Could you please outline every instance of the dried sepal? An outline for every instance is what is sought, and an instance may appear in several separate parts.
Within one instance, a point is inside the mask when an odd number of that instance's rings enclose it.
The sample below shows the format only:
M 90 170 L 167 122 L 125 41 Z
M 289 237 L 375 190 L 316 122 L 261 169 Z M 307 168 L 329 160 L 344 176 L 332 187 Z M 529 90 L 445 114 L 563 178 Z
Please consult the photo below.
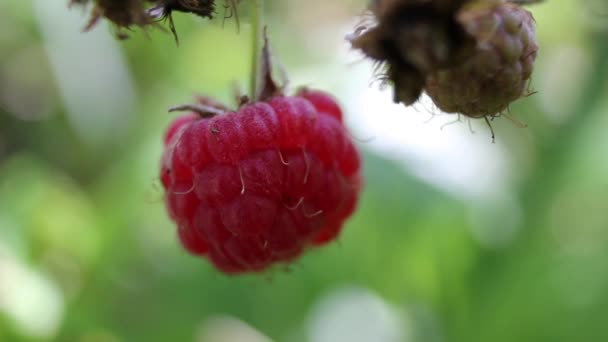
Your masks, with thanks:
M 93 2 L 93 7 L 91 11 L 91 18 L 85 28 L 85 31 L 89 30 L 95 26 L 101 19 L 106 19 L 112 23 L 117 30 L 117 37 L 122 38 L 127 37 L 123 30 L 128 30 L 134 27 L 146 28 L 149 27 L 161 27 L 158 22 L 167 20 L 169 23 L 169 27 L 177 42 L 178 38 L 172 14 L 175 12 L 179 12 L 191 14 L 204 18 L 212 19 L 216 11 L 216 0 L 98 0 L 94 1 L 90 0 L 70 0 L 67 6 L 77 5 L 86 6 Z M 225 10 L 231 13 L 226 17 L 235 17 L 238 25 L 237 0 L 225 0 L 224 5 Z
M 263 45 L 259 63 L 259 68 L 257 78 L 257 85 L 258 93 L 255 95 L 255 99 L 259 101 L 265 101 L 276 96 L 282 95 L 285 87 L 278 85 L 273 76 L 273 57 L 267 32 L 267 28 L 265 26 L 263 33 L 264 44 Z
M 354 33 L 347 37 L 354 49 L 359 50 L 369 58 L 385 66 L 387 80 L 395 87 L 394 96 L 395 102 L 401 102 L 407 105 L 414 104 L 422 92 L 426 75 L 435 70 L 457 64 L 473 52 L 473 42 L 456 20 L 456 13 L 465 1 L 461 0 L 456 1 L 438 0 L 434 1 L 422 0 L 376 0 L 371 2 L 369 9 L 372 19 L 357 27 Z
M 156 18 L 162 20 L 168 20 L 169 24 L 169 28 L 176 41 L 179 42 L 177 31 L 174 22 L 172 14 L 174 12 L 190 13 L 205 18 L 212 19 L 215 11 L 215 0 L 158 0 L 154 6 L 147 11 Z
M 156 7 L 162 7 L 164 16 L 168 16 L 174 11 L 186 13 L 191 13 L 204 18 L 212 18 L 215 10 L 215 0 L 159 0 L 161 1 L 156 1 L 157 3 Z

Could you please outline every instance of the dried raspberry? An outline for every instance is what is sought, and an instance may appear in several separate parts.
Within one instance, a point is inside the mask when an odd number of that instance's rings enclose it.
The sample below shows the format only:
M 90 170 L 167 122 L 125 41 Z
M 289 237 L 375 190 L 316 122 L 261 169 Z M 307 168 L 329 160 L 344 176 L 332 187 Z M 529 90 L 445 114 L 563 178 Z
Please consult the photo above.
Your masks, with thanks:
M 410 105 L 417 101 L 423 90 L 426 76 L 434 70 L 458 64 L 469 55 L 473 42 L 456 20 L 456 12 L 469 0 L 371 0 L 369 7 L 372 15 L 371 22 L 360 25 L 349 39 L 353 47 L 384 67 L 382 79 L 391 83 L 394 87 L 394 101 Z
M 530 13 L 514 3 L 527 4 L 541 2 L 537 0 L 372 0 L 369 7 L 372 15 L 371 24 L 365 23 L 359 26 L 349 39 L 353 47 L 361 51 L 383 68 L 380 79 L 394 86 L 394 101 L 410 105 L 417 101 L 424 89 L 441 110 L 448 112 L 456 112 L 475 118 L 497 115 L 513 101 L 525 94 L 538 48 L 535 36 L 534 21 Z
M 359 155 L 341 122 L 342 112 L 331 96 L 322 92 L 306 89 L 291 97 L 280 96 L 246 105 L 236 112 L 229 112 L 209 118 L 202 118 L 190 115 L 176 119 L 167 131 L 160 178 L 166 191 L 166 201 L 170 216 L 178 224 L 178 235 L 183 246 L 193 254 L 207 257 L 216 268 L 226 273 L 259 272 L 276 263 L 293 261 L 307 248 L 331 242 L 339 235 L 344 222 L 353 212 L 357 204 L 361 183 Z
M 476 52 L 461 65 L 437 71 L 428 76 L 425 89 L 436 105 L 444 112 L 459 113 L 476 118 L 495 115 L 504 111 L 510 103 L 526 95 L 538 48 L 536 41 L 534 20 L 530 12 L 514 4 L 486 0 L 468 4 L 459 12 L 458 20 L 470 35 L 476 39 Z

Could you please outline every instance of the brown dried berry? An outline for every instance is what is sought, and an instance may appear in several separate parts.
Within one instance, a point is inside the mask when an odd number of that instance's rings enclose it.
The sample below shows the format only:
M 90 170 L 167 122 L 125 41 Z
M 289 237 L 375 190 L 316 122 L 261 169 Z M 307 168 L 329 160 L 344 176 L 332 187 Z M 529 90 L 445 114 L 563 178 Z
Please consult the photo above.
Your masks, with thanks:
M 435 70 L 459 64 L 471 54 L 474 42 L 456 19 L 456 14 L 466 0 L 373 0 L 369 6 L 373 22 L 371 26 L 361 25 L 349 39 L 353 47 L 360 50 L 371 59 L 385 65 L 387 80 L 395 86 L 395 102 L 402 102 L 407 105 L 413 104 L 422 92 L 426 75 Z
M 372 25 L 360 25 L 349 39 L 353 47 L 359 50 L 383 67 L 380 79 L 394 85 L 394 101 L 410 105 L 417 101 L 424 89 L 442 111 L 455 112 L 476 118 L 496 115 L 507 108 L 508 104 L 526 94 L 527 89 L 538 47 L 535 36 L 534 21 L 531 14 L 514 3 L 537 3 L 541 0 L 372 0 L 369 6 L 372 17 Z
M 475 38 L 476 44 L 475 52 L 463 64 L 431 73 L 427 79 L 425 90 L 440 110 L 446 112 L 463 114 L 470 117 L 477 118 L 496 115 L 506 110 L 509 104 L 528 93 L 528 86 L 538 49 L 535 33 L 535 22 L 530 12 L 514 4 L 497 1 L 477 1 L 462 8 L 458 16 L 458 20 L 469 35 Z

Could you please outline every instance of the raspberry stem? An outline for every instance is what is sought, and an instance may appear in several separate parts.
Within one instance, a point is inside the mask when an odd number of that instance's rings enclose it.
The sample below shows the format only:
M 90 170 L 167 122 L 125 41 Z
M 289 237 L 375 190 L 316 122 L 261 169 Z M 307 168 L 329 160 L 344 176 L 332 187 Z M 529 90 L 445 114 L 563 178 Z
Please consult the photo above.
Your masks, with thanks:
M 263 22 L 263 10 L 264 12 L 263 0 L 250 0 L 252 17 L 251 19 L 252 31 L 252 55 L 250 81 L 250 95 L 252 99 L 257 98 L 257 90 L 259 81 L 258 78 L 258 72 L 261 48 L 259 47 L 262 40 Z

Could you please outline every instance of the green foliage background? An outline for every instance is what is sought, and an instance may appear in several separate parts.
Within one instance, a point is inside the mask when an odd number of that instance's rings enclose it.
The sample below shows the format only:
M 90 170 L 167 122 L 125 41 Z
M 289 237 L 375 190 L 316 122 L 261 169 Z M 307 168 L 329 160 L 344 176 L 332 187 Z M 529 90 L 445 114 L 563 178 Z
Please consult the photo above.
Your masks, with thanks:
M 0 177 L 0 341 L 189 341 L 197 339 L 202 322 L 218 315 L 234 316 L 276 341 L 310 341 L 306 323 L 314 306 L 327 292 L 345 285 L 369 289 L 398 311 L 399 323 L 408 328 L 407 341 L 608 341 L 608 159 L 606 155 L 608 120 L 608 17 L 599 15 L 603 3 L 552 0 L 532 9 L 537 19 L 542 47 L 539 69 L 562 44 L 582 50 L 590 65 L 582 76 L 566 60 L 556 80 L 575 92 L 575 99 L 560 121 L 550 120 L 535 96 L 521 101 L 513 107 L 529 125 L 525 132 L 535 138 L 521 143 L 517 134 L 500 134 L 503 123 L 497 123 L 499 138 L 511 145 L 517 179 L 514 191 L 522 211 L 517 233 L 505 246 L 485 246 L 471 233 L 470 203 L 435 189 L 389 159 L 365 149 L 366 186 L 359 209 L 337 244 L 309 253 L 294 265 L 262 275 L 227 277 L 180 250 L 164 210 L 157 175 L 163 129 L 172 117 L 164 112 L 172 104 L 188 101 L 191 93 L 198 90 L 228 100 L 232 80 L 246 81 L 249 47 L 246 10 L 239 35 L 230 20 L 207 22 L 180 15 L 176 17 L 182 44 L 177 48 L 169 35 L 159 32 L 133 33 L 130 40 L 115 43 L 123 52 L 136 89 L 137 102 L 125 118 L 112 121 L 108 135 L 99 140 L 86 140 L 94 131 L 79 131 L 72 125 L 46 53 L 46 37 L 41 31 L 37 1 L 11 1 L 0 3 Z M 320 2 L 268 1 L 268 14 L 275 48 L 289 71 L 322 70 L 327 62 L 346 64 L 314 39 L 326 34 L 340 45 L 351 15 L 364 6 L 360 1 Z M 49 333 L 36 333 L 16 319 L 10 303 L 34 303 L 33 316 L 51 304 L 41 301 L 27 281 L 8 277 L 24 273 L 37 276 L 60 300 L 57 329 Z M 497 225 L 508 218 L 490 214 L 485 225 Z M 321 81 L 338 89 L 350 79 Z M 67 51 L 77 64 L 80 50 Z M 114 101 L 101 92 L 96 100 Z

